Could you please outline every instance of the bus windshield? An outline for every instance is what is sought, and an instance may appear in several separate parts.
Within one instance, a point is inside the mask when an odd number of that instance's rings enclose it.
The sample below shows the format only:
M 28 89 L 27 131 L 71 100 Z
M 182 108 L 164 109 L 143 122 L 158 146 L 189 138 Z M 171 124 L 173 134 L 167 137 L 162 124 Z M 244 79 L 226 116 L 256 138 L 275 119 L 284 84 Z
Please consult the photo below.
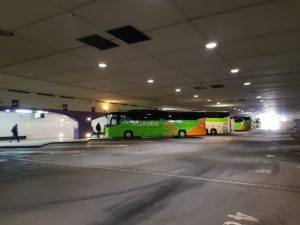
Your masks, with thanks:
M 118 124 L 119 122 L 119 118 L 120 118 L 119 114 L 115 113 L 110 113 L 112 114 L 108 114 L 107 119 L 107 127 L 113 126 Z
M 242 118 L 234 118 L 234 121 L 237 122 L 243 122 L 244 119 Z

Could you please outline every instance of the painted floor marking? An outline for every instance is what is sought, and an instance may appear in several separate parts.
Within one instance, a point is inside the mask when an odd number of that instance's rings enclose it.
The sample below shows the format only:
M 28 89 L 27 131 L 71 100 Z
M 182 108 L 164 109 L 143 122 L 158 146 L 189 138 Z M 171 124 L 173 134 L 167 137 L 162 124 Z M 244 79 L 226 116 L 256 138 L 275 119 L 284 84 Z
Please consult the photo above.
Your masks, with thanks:
M 300 188 L 275 185 L 271 185 L 254 183 L 244 182 L 225 180 L 213 179 L 193 176 L 181 175 L 167 173 L 161 172 L 155 172 L 143 170 L 131 169 L 126 169 L 115 167 L 108 167 L 104 166 L 75 164 L 70 163 L 52 162 L 40 160 L 22 159 L 6 157 L 5 158 L 1 158 L 3 159 L 21 161 L 31 162 L 36 163 L 52 165 L 63 166 L 75 167 L 86 168 L 99 169 L 108 171 L 121 172 L 140 174 L 153 175 L 161 176 L 166 177 L 172 177 L 185 179 L 189 180 L 204 181 L 216 183 L 230 184 L 257 188 L 263 188 L 280 190 L 291 191 L 295 191 L 300 192 Z
M 55 149 L 60 148 L 58 149 L 73 148 L 89 148 L 104 147 L 126 147 L 129 145 L 121 144 L 116 144 L 112 145 L 108 144 L 98 144 L 96 145 L 77 146 L 55 146 L 45 147 L 48 148 Z
M 88 155 L 85 153 L 80 153 L 82 154 L 78 153 L 80 154 L 73 154 L 73 157 L 82 156 Z
M 274 146 L 270 146 L 269 149 L 272 150 L 300 150 L 300 145 L 278 145 Z
M 252 216 L 250 216 L 246 214 L 239 212 L 237 212 L 236 215 L 232 215 L 230 214 L 227 216 L 236 220 L 240 220 L 238 221 L 244 220 L 254 222 L 256 222 L 260 221 L 256 218 Z M 227 222 L 227 224 L 230 224 L 230 222 Z
M 0 152 L 0 157 L 1 155 L 14 154 L 37 154 L 35 153 L 40 154 L 49 154 L 66 153 L 72 153 L 72 154 L 84 152 L 79 150 L 69 151 L 63 151 L 65 150 L 58 151 L 60 150 L 54 151 L 41 150 L 39 151 L 28 151 L 24 150 L 26 151 L 10 151 Z
M 144 160 L 129 164 L 127 165 L 130 166 L 134 166 L 147 163 L 154 161 L 156 159 L 147 159 L 149 160 Z
M 267 174 L 271 174 L 271 170 L 269 169 L 259 169 L 254 171 L 257 173 L 262 173 Z

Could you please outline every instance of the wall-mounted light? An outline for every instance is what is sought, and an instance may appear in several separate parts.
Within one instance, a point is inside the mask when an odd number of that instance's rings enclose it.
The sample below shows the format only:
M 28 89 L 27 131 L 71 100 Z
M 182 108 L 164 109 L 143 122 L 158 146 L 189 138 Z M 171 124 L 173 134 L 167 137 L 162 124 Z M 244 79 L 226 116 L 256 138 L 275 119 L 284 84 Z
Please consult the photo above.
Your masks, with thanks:
M 32 110 L 24 109 L 17 109 L 19 110 L 15 110 L 15 112 L 20 113 L 26 114 L 26 113 L 30 114 L 28 113 L 32 113 Z

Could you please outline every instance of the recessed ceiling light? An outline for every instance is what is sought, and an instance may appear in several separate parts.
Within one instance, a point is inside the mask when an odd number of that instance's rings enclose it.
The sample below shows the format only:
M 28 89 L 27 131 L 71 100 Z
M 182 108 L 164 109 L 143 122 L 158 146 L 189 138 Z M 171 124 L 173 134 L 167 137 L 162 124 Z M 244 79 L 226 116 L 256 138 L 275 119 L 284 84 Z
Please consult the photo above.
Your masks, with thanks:
M 220 105 L 220 102 L 217 102 L 217 105 Z
M 215 42 L 209 42 L 211 43 L 207 43 L 206 46 L 207 49 L 213 49 L 217 47 L 217 43 Z
M 207 99 L 207 102 L 211 102 L 211 99 Z
M 194 95 L 194 98 L 198 98 L 199 96 L 198 95 Z
M 244 86 L 248 86 L 251 85 L 251 82 L 246 82 L 245 81 Z
M 262 100 L 261 98 L 260 102 L 264 102 L 263 98 Z
M 262 97 L 260 96 L 255 97 L 258 99 L 259 99 Z
M 147 79 L 147 83 L 151 83 L 150 84 L 154 83 L 154 80 L 153 79 L 149 79 L 148 81 Z
M 99 63 L 98 66 L 100 68 L 106 68 L 107 66 L 107 64 L 105 63 Z
M 71 17 L 75 16 L 74 13 L 70 12 L 67 12 L 67 15 Z
M 175 92 L 181 92 L 181 89 L 177 88 L 176 87 Z
M 234 74 L 238 73 L 239 71 L 239 69 L 237 68 L 233 68 L 233 70 L 232 68 L 230 72 Z
M 234 108 L 234 110 L 237 110 L 237 108 Z

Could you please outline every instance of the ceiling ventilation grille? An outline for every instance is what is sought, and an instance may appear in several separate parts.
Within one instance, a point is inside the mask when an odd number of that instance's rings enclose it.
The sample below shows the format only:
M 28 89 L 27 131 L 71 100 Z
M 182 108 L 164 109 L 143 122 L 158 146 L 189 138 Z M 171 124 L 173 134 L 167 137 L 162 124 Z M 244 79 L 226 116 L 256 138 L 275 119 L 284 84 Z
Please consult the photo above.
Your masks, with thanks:
M 206 89 L 208 88 L 200 84 L 199 86 L 194 86 L 193 89 L 200 90 Z
M 68 96 L 59 96 L 60 98 L 71 99 L 76 99 L 74 97 Z
M 14 36 L 14 33 L 10 31 L 4 30 L 0 30 L 0 36 L 6 36 L 7 37 Z
M 53 94 L 41 93 L 37 93 L 37 95 L 46 96 L 50 97 L 54 97 L 54 95 Z
M 101 50 L 104 50 L 112 48 L 119 46 L 113 42 L 98 35 L 94 34 L 94 35 L 87 36 L 82 38 L 80 38 L 77 40 L 86 44 L 97 48 Z
M 226 86 L 222 84 L 214 84 L 216 85 L 211 85 L 212 88 L 224 88 Z
M 8 90 L 9 92 L 13 92 L 26 94 L 30 94 L 30 92 L 21 90 L 9 89 Z
M 125 42 L 130 44 L 145 41 L 150 40 L 150 38 L 142 32 L 134 27 L 130 25 L 126 26 L 125 26 L 107 31 L 107 32 L 121 40 L 122 40 Z

